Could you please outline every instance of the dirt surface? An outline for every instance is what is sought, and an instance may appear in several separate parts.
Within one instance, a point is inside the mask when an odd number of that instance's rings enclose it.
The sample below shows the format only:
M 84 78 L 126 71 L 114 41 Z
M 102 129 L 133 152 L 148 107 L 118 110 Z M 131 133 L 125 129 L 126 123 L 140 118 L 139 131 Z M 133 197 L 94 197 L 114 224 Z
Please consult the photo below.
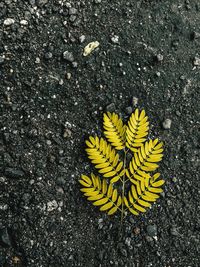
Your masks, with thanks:
M 199 100 L 200 80 L 200 0 L 149 0 L 131 1 L 84 0 L 68 2 L 64 0 L 0 0 L 0 173 L 0 266 L 47 267 L 99 266 L 140 267 L 200 267 L 200 227 L 199 154 L 200 146 L 199 123 L 200 104 Z M 138 217 L 128 216 L 119 235 L 120 216 L 108 217 L 89 204 L 79 191 L 78 179 L 81 173 L 90 173 L 93 169 L 84 152 L 84 140 L 91 134 L 97 133 L 101 136 L 102 124 L 102 115 L 105 110 L 119 112 L 126 121 L 130 112 L 137 107 L 145 109 L 151 121 L 151 137 L 157 136 L 165 142 L 165 155 L 161 168 L 162 177 L 166 180 L 164 193 L 158 202 L 143 215 Z M 90 41 L 99 41 L 99 47 L 85 58 L 82 50 Z

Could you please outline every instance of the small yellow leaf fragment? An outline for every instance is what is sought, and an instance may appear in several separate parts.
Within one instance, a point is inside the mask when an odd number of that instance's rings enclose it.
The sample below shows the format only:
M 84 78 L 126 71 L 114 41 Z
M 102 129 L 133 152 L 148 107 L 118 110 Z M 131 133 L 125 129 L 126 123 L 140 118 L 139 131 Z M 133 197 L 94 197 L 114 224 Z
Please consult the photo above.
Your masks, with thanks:
M 83 52 L 83 56 L 87 56 L 94 50 L 98 47 L 100 43 L 98 41 L 95 41 L 91 42 L 85 47 Z

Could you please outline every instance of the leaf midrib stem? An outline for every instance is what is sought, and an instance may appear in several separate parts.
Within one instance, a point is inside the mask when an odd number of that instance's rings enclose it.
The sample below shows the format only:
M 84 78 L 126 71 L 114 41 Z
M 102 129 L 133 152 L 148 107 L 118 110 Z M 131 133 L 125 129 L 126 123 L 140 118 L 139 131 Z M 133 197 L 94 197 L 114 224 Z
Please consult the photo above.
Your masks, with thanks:
M 121 224 L 122 226 L 124 211 L 124 203 L 125 189 L 125 180 L 126 174 L 124 173 L 122 181 L 122 205 L 121 220 Z M 127 151 L 128 150 L 124 149 L 124 162 L 123 167 L 125 171 L 126 168 L 126 159 Z

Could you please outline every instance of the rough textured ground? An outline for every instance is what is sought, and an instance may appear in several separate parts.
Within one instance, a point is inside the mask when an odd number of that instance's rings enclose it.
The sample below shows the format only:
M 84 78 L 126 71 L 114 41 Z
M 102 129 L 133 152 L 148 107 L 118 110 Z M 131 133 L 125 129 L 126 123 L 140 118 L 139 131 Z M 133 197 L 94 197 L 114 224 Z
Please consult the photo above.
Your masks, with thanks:
M 150 0 L 111 1 L 103 0 L 58 1 L 48 0 L 0 0 L 0 173 L 0 266 L 47 267 L 76 266 L 163 267 L 200 267 L 200 218 L 199 162 L 200 139 L 199 130 L 200 94 L 200 0 Z M 145 109 L 150 118 L 152 136 L 157 136 L 165 142 L 165 156 L 160 168 L 165 181 L 165 192 L 159 201 L 143 216 L 135 217 L 129 216 L 123 226 L 122 235 L 118 235 L 120 216 L 110 217 L 101 213 L 83 198 L 79 190 L 78 180 L 81 173 L 88 173 L 93 169 L 84 152 L 84 139 L 91 133 L 101 133 L 102 114 L 106 109 L 120 113 L 126 120 L 127 112 L 137 107 Z M 90 41 L 99 41 L 100 47 L 87 57 L 83 57 L 83 49 Z M 162 123 L 167 119 L 171 119 L 171 127 L 165 130 Z

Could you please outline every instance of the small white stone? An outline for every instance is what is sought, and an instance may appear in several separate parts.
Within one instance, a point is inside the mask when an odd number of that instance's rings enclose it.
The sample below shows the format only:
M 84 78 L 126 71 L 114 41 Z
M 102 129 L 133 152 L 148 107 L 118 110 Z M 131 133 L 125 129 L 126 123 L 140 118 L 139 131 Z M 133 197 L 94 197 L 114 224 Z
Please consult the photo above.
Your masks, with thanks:
M 8 19 L 5 19 L 3 24 L 6 26 L 10 26 L 10 25 L 14 24 L 15 20 L 11 18 L 6 18 Z
M 195 65 L 193 66 L 199 66 L 200 64 L 200 58 L 199 57 L 195 57 L 194 60 L 193 64 Z
M 114 43 L 119 43 L 119 36 L 115 35 L 111 37 L 111 41 Z
M 54 201 L 49 201 L 47 204 L 47 211 L 51 212 L 52 211 L 58 208 L 58 202 L 57 204 L 56 200 L 52 200 Z
M 164 129 L 170 129 L 171 127 L 171 123 L 173 122 L 169 119 L 165 119 L 163 123 L 164 124 L 162 124 Z
M 80 43 L 83 43 L 84 42 L 86 38 L 85 35 L 81 35 L 79 38 Z
M 20 24 L 24 26 L 28 25 L 28 21 L 26 20 L 22 20 L 21 19 Z
M 134 97 L 133 96 L 132 101 L 133 106 L 137 106 L 138 104 L 138 100 L 140 100 L 136 97 Z

